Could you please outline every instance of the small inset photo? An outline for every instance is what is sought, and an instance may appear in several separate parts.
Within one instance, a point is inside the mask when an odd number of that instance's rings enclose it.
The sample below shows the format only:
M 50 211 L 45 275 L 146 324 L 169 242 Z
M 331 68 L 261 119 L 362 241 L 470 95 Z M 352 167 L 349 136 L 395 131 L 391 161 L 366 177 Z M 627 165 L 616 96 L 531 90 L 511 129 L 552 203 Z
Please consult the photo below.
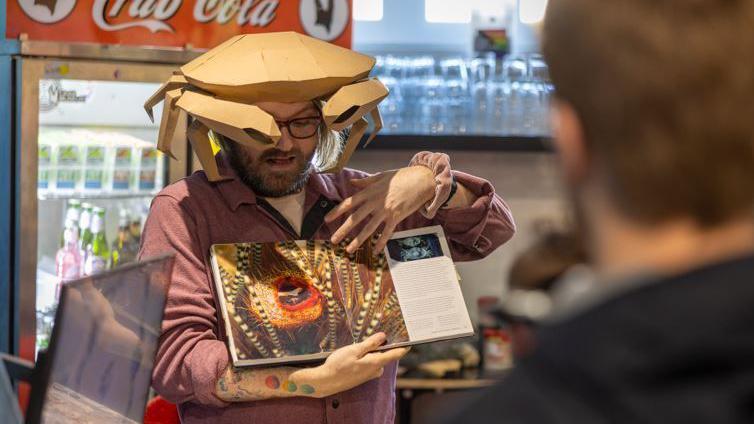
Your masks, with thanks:
M 438 236 L 435 234 L 422 234 L 408 237 L 392 239 L 388 241 L 387 245 L 389 256 L 395 261 L 406 262 L 443 256 L 442 250 Z

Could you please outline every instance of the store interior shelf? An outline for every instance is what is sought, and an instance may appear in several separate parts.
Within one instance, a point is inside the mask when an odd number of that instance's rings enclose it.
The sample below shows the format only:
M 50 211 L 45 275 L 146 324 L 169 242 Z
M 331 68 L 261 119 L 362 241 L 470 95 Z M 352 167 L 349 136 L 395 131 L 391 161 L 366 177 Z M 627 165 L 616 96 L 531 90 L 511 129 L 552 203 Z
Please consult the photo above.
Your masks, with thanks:
M 79 192 L 59 193 L 49 192 L 47 193 L 38 193 L 38 200 L 81 199 L 81 200 L 90 199 L 94 200 L 99 199 L 107 200 L 108 199 L 131 199 L 150 198 L 154 197 L 156 193 L 145 192 L 137 193 L 83 193 Z
M 477 135 L 453 135 L 389 134 L 380 134 L 369 144 L 368 149 L 389 150 L 457 150 L 486 151 L 531 152 L 553 152 L 551 138 L 543 136 L 499 136 Z M 361 147 L 365 144 L 362 140 Z

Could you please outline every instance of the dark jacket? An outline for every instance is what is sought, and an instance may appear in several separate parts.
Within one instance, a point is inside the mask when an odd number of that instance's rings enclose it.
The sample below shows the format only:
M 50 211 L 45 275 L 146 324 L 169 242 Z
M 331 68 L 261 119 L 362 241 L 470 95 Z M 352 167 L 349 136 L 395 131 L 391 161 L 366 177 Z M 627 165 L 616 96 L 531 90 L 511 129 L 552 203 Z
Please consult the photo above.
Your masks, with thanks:
M 754 255 L 696 269 L 682 275 L 644 282 L 623 293 L 564 321 L 543 327 L 539 335 L 539 346 L 533 354 L 520 362 L 504 380 L 467 405 L 449 422 L 468 423 L 498 422 L 507 424 L 530 423 L 754 423 Z

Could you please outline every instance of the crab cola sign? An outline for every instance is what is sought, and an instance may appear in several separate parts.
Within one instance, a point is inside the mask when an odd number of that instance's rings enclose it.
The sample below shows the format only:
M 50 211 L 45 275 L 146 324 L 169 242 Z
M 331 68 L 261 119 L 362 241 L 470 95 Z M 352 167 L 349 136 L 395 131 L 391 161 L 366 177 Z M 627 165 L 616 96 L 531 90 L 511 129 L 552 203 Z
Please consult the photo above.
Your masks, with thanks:
M 327 40 L 339 45 L 350 47 L 351 35 L 351 0 L 97 0 L 8 0 L 7 38 L 16 38 L 23 34 L 32 40 L 87 42 L 152 45 L 211 47 L 236 34 L 293 30 Z
M 143 27 L 153 32 L 163 31 L 174 32 L 174 28 L 165 22 L 176 14 L 182 5 L 182 0 L 132 0 L 127 7 L 127 0 L 95 0 L 93 6 L 92 17 L 96 25 L 100 28 L 107 31 L 114 31 L 134 27 Z M 263 27 L 268 25 L 274 20 L 276 11 L 279 5 L 279 0 L 232 0 L 228 1 L 214 0 L 196 0 L 193 9 L 193 19 L 199 23 L 206 23 L 214 21 L 220 24 L 226 24 L 233 20 L 240 26 L 248 25 Z M 113 24 L 108 21 L 125 15 L 133 21 L 118 24 Z

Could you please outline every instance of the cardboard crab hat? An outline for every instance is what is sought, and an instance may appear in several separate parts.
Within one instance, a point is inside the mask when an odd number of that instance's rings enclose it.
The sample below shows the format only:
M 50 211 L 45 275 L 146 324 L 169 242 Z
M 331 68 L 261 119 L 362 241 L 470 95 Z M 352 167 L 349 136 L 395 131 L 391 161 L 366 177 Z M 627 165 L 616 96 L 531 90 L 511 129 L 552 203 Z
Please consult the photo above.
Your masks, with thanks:
M 321 99 L 325 102 L 322 112 L 325 125 L 332 130 L 339 131 L 352 125 L 351 131 L 336 166 L 323 172 L 336 172 L 344 167 L 367 129 L 366 113 L 371 115 L 374 126 L 367 145 L 383 126 L 377 106 L 388 94 L 387 88 L 377 79 L 367 77 L 375 62 L 374 58 L 310 37 L 293 32 L 250 34 L 235 36 L 183 66 L 147 100 L 144 107 L 152 120 L 152 108 L 161 101 L 165 101 L 162 115 L 157 145 L 158 149 L 172 157 L 171 143 L 176 133 L 181 114 L 187 114 L 194 118 L 187 131 L 188 138 L 210 181 L 222 180 L 217 167 L 208 134 L 210 129 L 241 144 L 277 143 L 282 134 L 273 117 L 253 104 L 264 101 L 299 102 Z

